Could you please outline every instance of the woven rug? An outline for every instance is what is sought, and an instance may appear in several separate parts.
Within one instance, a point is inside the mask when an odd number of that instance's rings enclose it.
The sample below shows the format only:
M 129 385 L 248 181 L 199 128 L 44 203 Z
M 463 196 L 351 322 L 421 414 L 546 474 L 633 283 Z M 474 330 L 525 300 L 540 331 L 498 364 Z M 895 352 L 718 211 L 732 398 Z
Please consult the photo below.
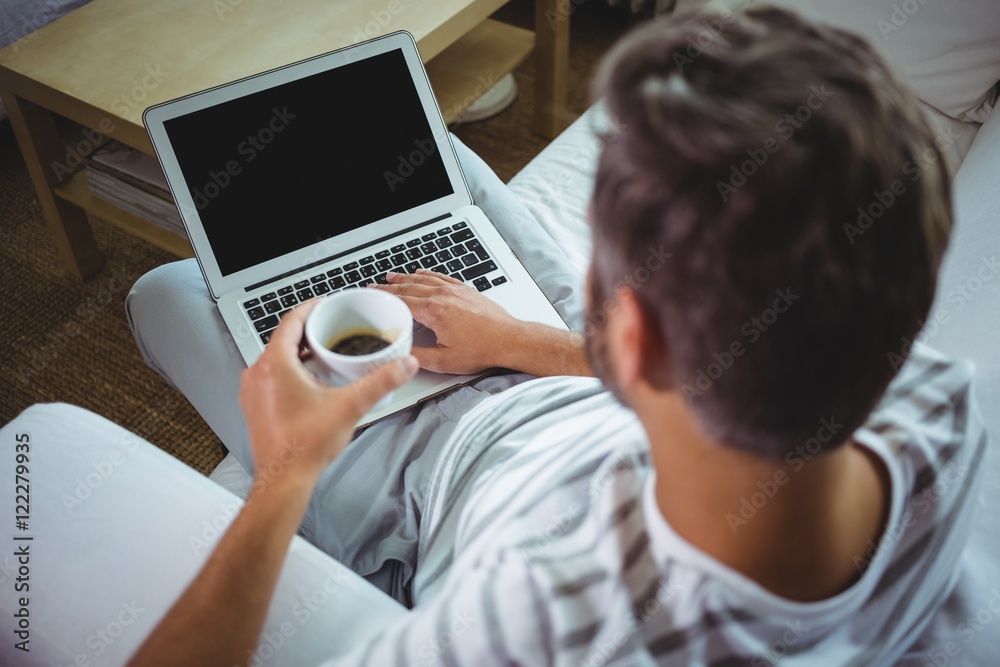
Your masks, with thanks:
M 128 326 L 123 304 L 130 287 L 143 273 L 177 258 L 98 218 L 91 218 L 95 237 L 107 260 L 103 270 L 85 283 L 64 273 L 8 120 L 0 123 L 0 282 L 3 286 L 0 333 L 6 351 L 0 357 L 0 424 L 5 424 L 30 405 L 41 402 L 65 402 L 87 408 L 127 428 L 206 475 L 223 459 L 221 443 L 186 399 L 143 363 Z M 534 66 L 531 58 L 514 72 L 520 90 L 514 105 L 493 119 L 457 127 L 455 133 L 490 164 L 504 182 L 514 175 L 549 142 L 532 131 Z M 589 106 L 589 82 L 598 59 L 632 19 L 621 13 L 596 7 L 582 7 L 572 15 L 570 111 L 579 115 Z M 532 2 L 513 2 L 498 13 L 497 18 L 528 28 L 533 26 Z

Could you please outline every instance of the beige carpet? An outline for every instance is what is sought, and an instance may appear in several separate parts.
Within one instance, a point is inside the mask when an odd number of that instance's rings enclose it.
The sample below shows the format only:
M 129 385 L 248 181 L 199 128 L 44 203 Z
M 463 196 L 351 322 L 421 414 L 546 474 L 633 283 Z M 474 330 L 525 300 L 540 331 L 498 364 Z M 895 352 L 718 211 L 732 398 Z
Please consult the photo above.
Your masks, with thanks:
M 33 403 L 58 401 L 78 405 L 111 419 L 207 475 L 224 455 L 217 438 L 183 396 L 172 389 L 144 363 L 134 343 L 124 312 L 123 301 L 133 281 L 154 267 L 175 260 L 173 256 L 97 218 L 92 221 L 97 242 L 107 258 L 105 269 L 84 284 L 64 273 L 8 121 L 0 122 L 0 281 L 1 285 L 0 336 L 5 350 L 0 359 L 0 423 L 6 423 Z M 456 134 L 492 166 L 506 182 L 548 143 L 532 131 L 534 66 L 530 59 L 514 72 L 521 91 L 513 106 L 492 120 L 457 127 Z M 627 27 L 630 19 L 623 13 L 608 9 L 602 2 L 581 4 L 572 15 L 570 111 L 579 114 L 589 106 L 589 81 L 599 57 Z M 500 19 L 526 27 L 532 27 L 532 2 L 513 2 L 498 13 Z

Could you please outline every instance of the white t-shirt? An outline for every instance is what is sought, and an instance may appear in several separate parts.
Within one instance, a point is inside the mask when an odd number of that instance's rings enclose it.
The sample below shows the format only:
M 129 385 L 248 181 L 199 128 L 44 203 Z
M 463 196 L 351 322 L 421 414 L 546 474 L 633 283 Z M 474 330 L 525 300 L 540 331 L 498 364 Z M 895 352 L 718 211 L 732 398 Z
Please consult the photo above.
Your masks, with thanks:
M 654 477 L 645 434 L 635 416 L 593 380 L 555 378 L 528 382 L 482 403 L 460 425 L 438 463 L 428 494 L 414 584 L 415 607 L 408 616 L 333 664 L 396 665 L 571 665 L 575 667 L 666 664 L 765 665 L 885 664 L 899 655 L 916 637 L 955 584 L 959 558 L 973 525 L 985 434 L 971 397 L 971 365 L 949 361 L 925 348 L 917 348 L 855 439 L 885 461 L 891 482 L 891 515 L 880 542 L 855 560 L 864 575 L 846 591 L 823 601 L 803 603 L 782 599 L 686 542 L 668 526 L 653 498 Z M 763 499 L 749 498 L 750 508 Z

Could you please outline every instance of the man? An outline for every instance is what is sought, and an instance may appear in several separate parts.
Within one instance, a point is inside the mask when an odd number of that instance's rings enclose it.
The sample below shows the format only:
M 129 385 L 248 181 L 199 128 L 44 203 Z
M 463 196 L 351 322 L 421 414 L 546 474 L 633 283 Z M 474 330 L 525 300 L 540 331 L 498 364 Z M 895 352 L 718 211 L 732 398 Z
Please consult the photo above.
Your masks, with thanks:
M 347 651 L 335 664 L 753 664 L 886 664 L 903 653 L 950 591 L 971 525 L 983 433 L 969 395 L 970 369 L 923 349 L 899 350 L 901 340 L 913 339 L 928 311 L 951 225 L 949 183 L 940 158 L 894 190 L 912 157 L 936 150 L 931 132 L 907 92 L 866 43 L 841 31 L 813 26 L 782 10 L 764 9 L 737 15 L 691 14 L 645 25 L 615 47 L 601 68 L 596 87 L 618 129 L 604 137 L 590 210 L 594 252 L 588 277 L 586 338 L 516 321 L 469 287 L 430 272 L 394 276 L 389 286 L 437 336 L 439 348 L 423 349 L 343 390 L 323 386 L 305 370 L 298 355 L 308 304 L 286 317 L 259 362 L 243 374 L 240 399 L 258 472 L 248 501 L 199 574 L 133 659 L 134 664 L 239 664 L 256 644 L 290 539 L 302 524 L 305 534 L 414 609 L 361 643 L 331 627 L 331 641 Z M 483 400 L 456 421 L 446 442 L 408 454 L 403 467 L 363 458 L 372 428 L 348 446 L 354 422 L 377 400 L 412 376 L 418 365 L 463 374 L 497 365 L 540 376 L 596 374 L 600 380 L 558 377 L 526 382 Z M 389 476 L 394 487 L 421 486 L 419 497 L 399 493 L 388 503 L 354 485 L 370 510 L 350 537 L 329 535 L 312 494 L 317 482 L 349 455 L 355 477 Z M 880 217 L 861 234 L 849 233 L 858 207 L 893 192 Z M 392 514 L 399 497 L 417 502 L 415 524 Z M 393 559 L 383 544 L 415 530 L 403 543 L 413 552 Z M 907 366 L 885 362 L 888 353 L 909 354 Z M 652 251 L 671 256 L 654 269 L 647 262 Z

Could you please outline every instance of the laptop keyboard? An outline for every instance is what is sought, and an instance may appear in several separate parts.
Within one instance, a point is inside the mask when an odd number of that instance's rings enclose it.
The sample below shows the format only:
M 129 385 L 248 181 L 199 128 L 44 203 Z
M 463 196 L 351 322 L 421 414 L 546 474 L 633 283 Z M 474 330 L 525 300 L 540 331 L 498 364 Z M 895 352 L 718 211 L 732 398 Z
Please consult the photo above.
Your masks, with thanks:
M 392 271 L 399 273 L 415 273 L 418 268 L 428 269 L 471 284 L 481 292 L 503 284 L 508 281 L 466 222 L 459 222 L 412 238 L 357 260 L 352 261 L 304 279 L 299 279 L 244 302 L 243 306 L 262 342 L 266 345 L 283 315 L 299 304 L 315 297 L 353 288 L 362 288 L 374 283 L 387 284 L 386 273 Z

